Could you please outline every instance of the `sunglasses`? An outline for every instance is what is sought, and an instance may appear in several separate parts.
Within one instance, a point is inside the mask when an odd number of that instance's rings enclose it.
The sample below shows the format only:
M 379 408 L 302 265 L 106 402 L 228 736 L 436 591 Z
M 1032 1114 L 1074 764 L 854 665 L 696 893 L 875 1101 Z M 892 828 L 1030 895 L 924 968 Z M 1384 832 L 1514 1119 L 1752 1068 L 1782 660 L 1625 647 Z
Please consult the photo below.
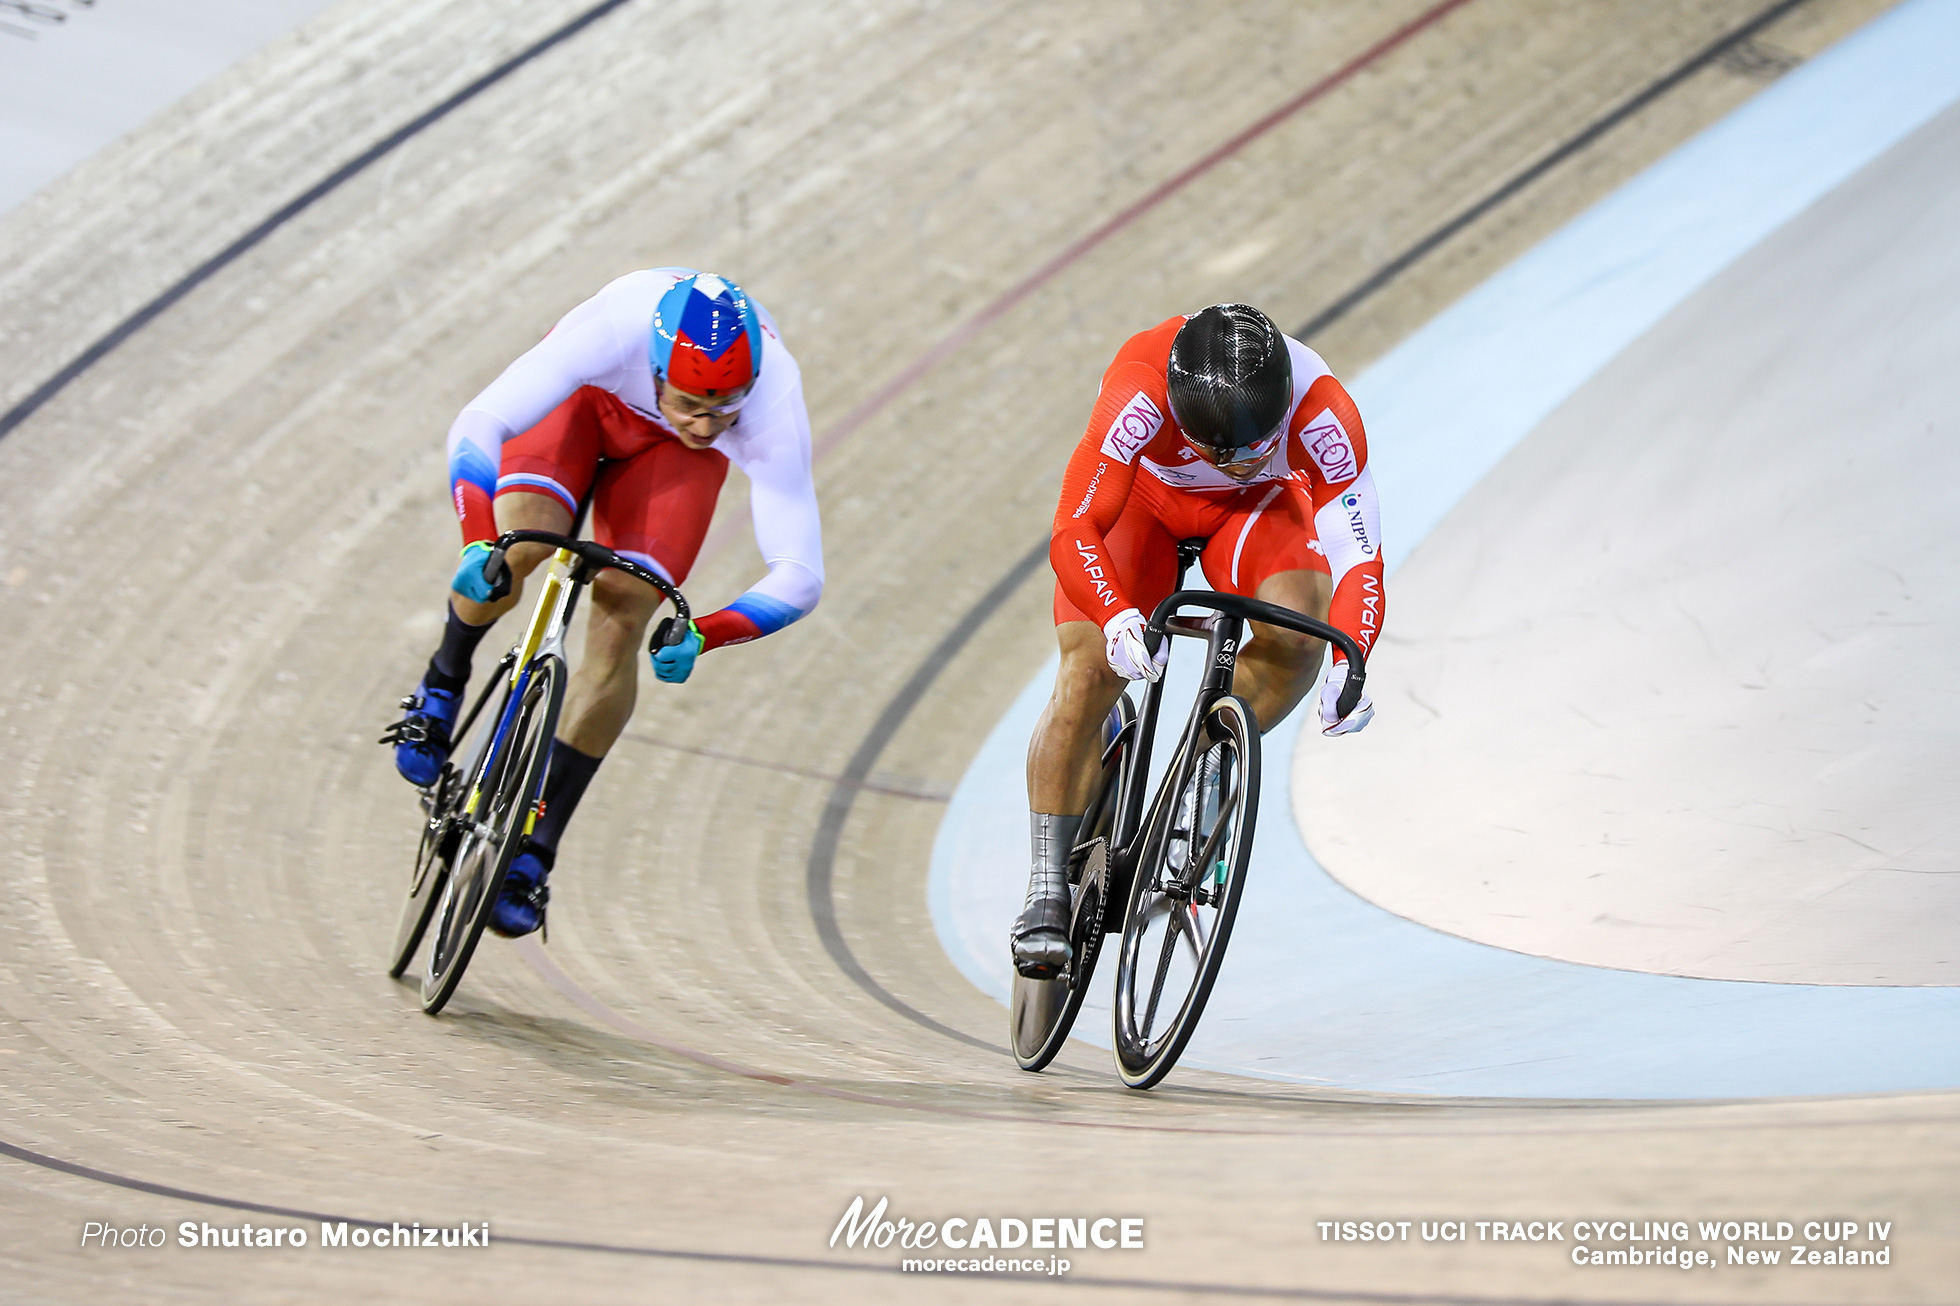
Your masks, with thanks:
M 1210 463 L 1230 477 L 1236 472 L 1248 475 L 1255 471 L 1269 459 L 1285 436 L 1285 423 L 1283 422 L 1269 434 L 1253 444 L 1229 451 L 1218 451 L 1192 441 L 1192 446 Z
M 747 402 L 753 392 L 753 385 L 719 403 L 707 403 L 698 396 L 694 396 L 667 386 L 663 381 L 661 386 L 664 393 L 685 397 L 679 405 L 687 416 L 729 416 L 737 414 Z

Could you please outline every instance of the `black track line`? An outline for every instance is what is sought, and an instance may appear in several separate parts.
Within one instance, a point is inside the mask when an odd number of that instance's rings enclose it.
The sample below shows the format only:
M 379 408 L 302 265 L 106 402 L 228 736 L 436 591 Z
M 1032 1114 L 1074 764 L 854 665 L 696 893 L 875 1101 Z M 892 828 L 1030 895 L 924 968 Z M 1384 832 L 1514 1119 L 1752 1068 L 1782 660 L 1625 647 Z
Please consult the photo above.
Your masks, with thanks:
M 1009 1050 L 945 1025 L 894 996 L 865 971 L 845 939 L 838 923 L 833 888 L 835 860 L 844 825 L 877 759 L 951 659 L 969 642 L 992 614 L 1048 557 L 1048 542 L 1045 537 L 1024 555 L 977 601 L 933 649 L 881 712 L 836 780 L 813 837 L 806 870 L 806 888 L 809 910 L 827 953 L 845 975 L 882 1004 L 906 1018 L 967 1045 L 1006 1057 Z
M 1424 257 L 1611 130 L 1807 0 L 1779 0 L 1730 33 L 1723 36 L 1656 81 L 1593 122 L 1478 201 L 1458 213 L 1377 270 L 1300 327 L 1293 335 L 1304 341 L 1333 324 L 1388 285 Z
M 4 437 L 82 374 L 211 277 L 259 244 L 290 220 L 430 126 L 547 51 L 571 38 L 630 0 L 603 0 L 401 127 L 331 173 L 196 268 L 107 333 L 0 417 L 0 437 Z

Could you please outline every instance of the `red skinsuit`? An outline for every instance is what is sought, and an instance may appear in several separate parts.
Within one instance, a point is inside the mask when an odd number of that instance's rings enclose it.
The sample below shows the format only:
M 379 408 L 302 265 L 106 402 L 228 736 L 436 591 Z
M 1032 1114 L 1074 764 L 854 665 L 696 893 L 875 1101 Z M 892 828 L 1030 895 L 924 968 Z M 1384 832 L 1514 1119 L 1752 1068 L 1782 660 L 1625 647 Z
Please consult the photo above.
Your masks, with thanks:
M 1287 438 L 1261 473 L 1245 483 L 1232 481 L 1200 458 L 1185 440 L 1167 400 L 1166 370 L 1172 340 L 1186 319 L 1180 315 L 1130 338 L 1107 369 L 1089 426 L 1068 464 L 1051 537 L 1050 560 L 1056 575 L 1055 621 L 1090 620 L 1100 626 L 1132 606 L 1147 616 L 1175 584 L 1175 541 L 1200 536 L 1210 541 L 1201 559 L 1205 575 L 1215 589 L 1252 597 L 1263 580 L 1281 571 L 1310 568 L 1330 573 L 1334 589 L 1328 619 L 1371 651 L 1386 610 L 1379 512 L 1361 419 L 1349 395 L 1312 350 L 1288 337 L 1294 386 Z

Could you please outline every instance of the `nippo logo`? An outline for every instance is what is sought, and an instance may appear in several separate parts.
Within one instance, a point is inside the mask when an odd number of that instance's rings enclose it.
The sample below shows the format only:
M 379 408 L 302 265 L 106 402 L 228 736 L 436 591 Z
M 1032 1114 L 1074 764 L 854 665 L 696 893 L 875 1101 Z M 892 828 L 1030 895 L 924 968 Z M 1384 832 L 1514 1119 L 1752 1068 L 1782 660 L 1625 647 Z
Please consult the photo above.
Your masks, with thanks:
M 1107 430 L 1101 448 L 1103 455 L 1125 464 L 1130 463 L 1141 449 L 1156 435 L 1163 425 L 1163 415 L 1146 394 L 1138 392 L 1117 415 Z
M 1330 410 L 1324 410 L 1301 435 L 1316 465 L 1328 482 L 1335 483 L 1351 479 L 1359 473 L 1353 447 L 1346 432 Z
M 1351 492 L 1342 497 L 1340 501 L 1342 507 L 1347 510 L 1347 517 L 1353 537 L 1360 548 L 1363 556 L 1371 558 L 1375 555 L 1375 545 L 1371 538 L 1365 513 L 1358 495 Z

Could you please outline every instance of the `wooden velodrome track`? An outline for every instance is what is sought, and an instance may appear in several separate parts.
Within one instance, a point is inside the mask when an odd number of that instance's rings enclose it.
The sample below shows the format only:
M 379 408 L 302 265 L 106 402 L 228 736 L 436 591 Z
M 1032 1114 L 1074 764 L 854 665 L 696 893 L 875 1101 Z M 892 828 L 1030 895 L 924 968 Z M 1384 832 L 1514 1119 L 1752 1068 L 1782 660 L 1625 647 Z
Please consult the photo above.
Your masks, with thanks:
M 727 8 L 626 0 L 350 174 L 147 317 L 140 311 L 347 163 L 581 14 L 585 4 L 345 3 L 77 171 L 0 224 L 0 323 L 10 428 L 0 444 L 0 800 L 10 834 L 0 915 L 0 1261 L 7 1300 L 1086 1300 L 1259 1295 L 1327 1300 L 1946 1300 L 1951 1291 L 1924 1257 L 1864 1280 L 1572 1270 L 1559 1247 L 1322 1245 L 1314 1220 L 1754 1216 L 1798 1208 L 1926 1223 L 1951 1149 L 1951 1097 L 1652 1107 L 1391 1101 L 1181 1073 L 1152 1095 L 1125 1094 L 1091 1048 L 1035 1079 L 1002 1053 L 1003 1015 L 940 955 L 925 909 L 922 868 L 944 798 L 982 736 L 1050 647 L 1045 571 L 1029 563 L 1102 364 L 1128 331 L 1205 301 L 1250 298 L 1291 328 L 1351 301 L 1312 341 L 1347 375 L 1617 182 L 1879 9 L 1883 0 L 1787 3 L 1746 42 L 1714 47 L 1767 11 L 1760 2 L 1243 5 L 1212 17 L 1165 5 Z M 440 441 L 453 410 L 570 305 L 622 270 L 668 261 L 726 270 L 771 306 L 804 367 L 831 579 L 820 611 L 778 639 L 708 658 L 684 690 L 654 685 L 564 845 L 548 946 L 489 944 L 439 1021 L 381 974 L 416 811 L 372 737 L 428 652 L 453 543 Z M 896 1277 L 897 1254 L 826 1249 L 831 1226 L 858 1193 L 912 1215 L 1143 1215 L 1147 1250 L 1078 1254 L 1068 1282 Z M 302 1224 L 318 1216 L 495 1226 L 490 1253 L 80 1251 L 84 1221 Z M 756 571 L 735 485 L 691 593 L 712 607 Z

